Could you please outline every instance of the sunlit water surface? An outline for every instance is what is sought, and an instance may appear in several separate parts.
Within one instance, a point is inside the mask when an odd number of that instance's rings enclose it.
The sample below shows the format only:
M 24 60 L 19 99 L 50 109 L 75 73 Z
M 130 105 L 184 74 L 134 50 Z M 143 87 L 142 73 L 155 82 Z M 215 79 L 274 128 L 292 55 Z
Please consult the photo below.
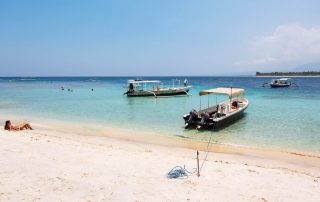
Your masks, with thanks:
M 45 78 L 0 78 L 0 113 L 24 116 L 35 116 L 40 118 L 55 119 L 84 124 L 89 123 L 94 123 L 98 125 L 118 127 L 138 131 L 148 131 L 153 135 L 166 135 L 203 140 L 207 140 L 212 131 L 200 132 L 193 130 L 184 130 L 182 115 L 189 112 L 192 108 L 199 109 L 200 103 L 199 90 L 218 87 L 226 87 L 230 86 L 244 88 L 250 104 L 243 118 L 228 127 L 213 134 L 213 141 L 223 143 L 304 151 L 320 153 L 320 78 L 295 78 L 294 82 L 300 87 L 281 88 L 275 89 L 261 86 L 264 82 L 268 82 L 272 78 L 240 77 L 189 77 L 188 80 L 193 87 L 190 92 L 192 96 L 185 97 L 163 98 L 158 99 L 147 97 L 129 98 L 123 95 L 128 78 L 122 77 L 85 77 Z M 228 98 L 222 96 L 210 96 L 201 98 L 202 108 L 210 104 L 223 101 Z M 157 77 L 147 77 L 146 79 L 157 79 L 162 81 L 164 85 L 172 86 L 172 79 L 178 79 L 182 82 L 185 78 Z M 60 86 L 64 86 L 65 90 L 61 91 Z M 66 91 L 69 87 L 73 92 Z

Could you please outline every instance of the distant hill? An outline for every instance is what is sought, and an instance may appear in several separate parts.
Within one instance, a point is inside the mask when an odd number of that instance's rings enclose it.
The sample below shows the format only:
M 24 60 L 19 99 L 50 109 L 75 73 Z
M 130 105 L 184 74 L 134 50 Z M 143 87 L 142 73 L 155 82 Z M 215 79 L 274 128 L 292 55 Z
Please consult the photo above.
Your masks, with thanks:
M 301 72 L 272 72 L 266 73 L 256 72 L 256 76 L 320 76 L 320 71 L 303 71 Z

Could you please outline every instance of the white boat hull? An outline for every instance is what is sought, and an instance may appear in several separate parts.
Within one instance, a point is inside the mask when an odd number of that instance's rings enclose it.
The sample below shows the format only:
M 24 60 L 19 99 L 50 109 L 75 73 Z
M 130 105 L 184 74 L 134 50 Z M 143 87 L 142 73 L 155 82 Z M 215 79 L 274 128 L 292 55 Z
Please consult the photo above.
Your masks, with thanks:
M 185 86 L 187 87 L 182 87 L 172 88 L 153 90 L 149 91 L 141 90 L 137 90 L 130 92 L 128 92 L 126 93 L 128 97 L 148 96 L 156 96 L 154 97 L 161 96 L 166 96 L 183 95 L 188 95 L 189 89 L 192 87 L 190 86 Z

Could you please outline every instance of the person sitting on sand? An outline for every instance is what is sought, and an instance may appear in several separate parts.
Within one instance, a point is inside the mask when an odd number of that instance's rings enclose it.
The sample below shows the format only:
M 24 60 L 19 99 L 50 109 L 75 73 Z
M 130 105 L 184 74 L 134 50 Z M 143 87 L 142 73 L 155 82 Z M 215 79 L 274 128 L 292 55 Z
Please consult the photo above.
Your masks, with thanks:
M 12 125 L 10 120 L 7 120 L 5 123 L 4 130 L 13 131 L 17 131 L 27 129 L 33 130 L 33 129 L 30 125 L 29 123 L 24 123 L 17 126 Z

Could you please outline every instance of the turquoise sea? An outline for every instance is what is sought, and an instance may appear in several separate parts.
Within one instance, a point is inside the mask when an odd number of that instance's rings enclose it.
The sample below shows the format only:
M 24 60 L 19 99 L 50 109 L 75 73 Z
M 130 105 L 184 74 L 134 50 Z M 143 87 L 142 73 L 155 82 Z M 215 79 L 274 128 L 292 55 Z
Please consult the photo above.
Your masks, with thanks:
M 264 82 L 268 82 L 273 78 L 241 77 L 187 77 L 189 84 L 193 86 L 190 92 L 192 96 L 184 97 L 162 98 L 157 99 L 148 97 L 129 98 L 123 95 L 127 80 L 133 78 L 123 77 L 30 77 L 25 78 L 15 77 L 1 77 L 0 82 L 0 114 L 9 114 L 27 117 L 32 116 L 47 119 L 53 119 L 84 124 L 89 123 L 104 126 L 110 126 L 139 131 L 148 131 L 152 135 L 164 135 L 203 140 L 207 140 L 212 131 L 199 132 L 195 130 L 184 130 L 182 115 L 189 112 L 193 108 L 198 109 L 200 105 L 199 90 L 220 87 L 226 87 L 230 86 L 244 88 L 250 104 L 243 118 L 228 127 L 213 134 L 213 138 L 215 142 L 257 147 L 262 147 L 307 152 L 320 153 L 320 78 L 294 78 L 293 80 L 299 87 L 282 88 L 276 89 L 261 86 Z M 161 80 L 164 85 L 172 86 L 173 80 L 178 80 L 182 83 L 185 77 L 143 77 L 143 79 L 154 79 Z M 226 100 L 225 96 L 210 96 L 208 101 L 206 97 L 201 99 L 202 107 L 208 106 L 208 102 L 213 104 Z M 74 92 L 68 92 L 69 87 Z M 65 90 L 60 90 L 63 85 Z

